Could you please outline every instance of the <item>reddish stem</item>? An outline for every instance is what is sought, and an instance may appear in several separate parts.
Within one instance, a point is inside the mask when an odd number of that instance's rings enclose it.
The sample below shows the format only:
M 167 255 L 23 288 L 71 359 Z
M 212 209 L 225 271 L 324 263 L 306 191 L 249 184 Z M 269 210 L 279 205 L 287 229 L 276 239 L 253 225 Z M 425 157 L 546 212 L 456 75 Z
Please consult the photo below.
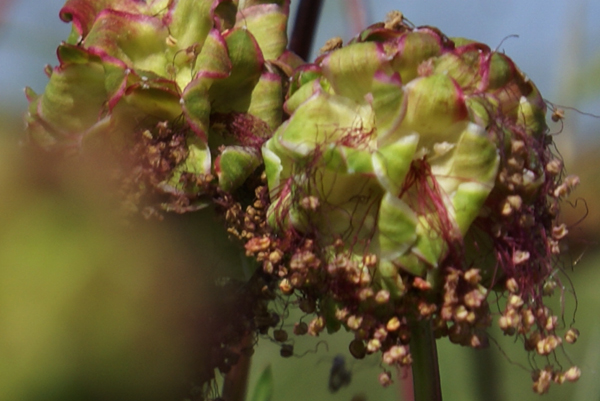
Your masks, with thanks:
M 364 0 L 347 0 L 345 2 L 348 18 L 349 23 L 351 31 L 350 33 L 352 37 L 353 36 L 359 33 L 366 28 L 368 21 L 368 17 L 369 17 L 367 8 L 366 8 Z
M 248 348 L 251 348 L 254 340 L 253 333 L 249 332 L 243 338 L 237 350 L 241 355 L 240 359 L 225 376 L 223 387 L 222 396 L 223 399 L 229 401 L 245 401 L 251 362 L 251 356 L 247 353 L 242 351 Z

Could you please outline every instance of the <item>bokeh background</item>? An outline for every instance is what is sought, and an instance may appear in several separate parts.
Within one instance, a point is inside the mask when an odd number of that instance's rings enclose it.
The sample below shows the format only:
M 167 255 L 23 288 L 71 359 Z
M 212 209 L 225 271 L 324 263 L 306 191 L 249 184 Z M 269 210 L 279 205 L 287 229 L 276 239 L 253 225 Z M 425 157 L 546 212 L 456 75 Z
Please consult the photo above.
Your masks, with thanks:
M 181 400 L 186 396 L 171 391 L 186 382 L 193 387 L 193 378 L 186 376 L 202 357 L 203 319 L 215 295 L 206 284 L 215 272 L 239 265 L 239 255 L 231 247 L 211 216 L 201 213 L 189 219 L 169 219 L 161 226 L 147 225 L 124 232 L 110 210 L 105 194 L 115 189 L 106 186 L 102 161 L 95 161 L 84 168 L 55 163 L 37 155 L 25 159 L 16 149 L 22 128 L 22 116 L 27 106 L 23 90 L 26 85 L 41 93 L 47 81 L 42 67 L 56 64 L 55 48 L 71 29 L 57 18 L 63 0 L 0 0 L 0 400 Z M 566 108 L 566 121 L 550 126 L 570 174 L 580 175 L 582 184 L 565 207 L 563 219 L 570 227 L 569 255 L 563 266 L 573 281 L 565 281 L 563 305 L 566 324 L 574 319 L 582 334 L 577 344 L 567 347 L 560 359 L 568 368 L 570 358 L 583 369 L 580 383 L 552 387 L 545 400 L 600 400 L 600 251 L 600 206 L 596 200 L 600 194 L 600 62 L 600 2 L 593 0 L 404 0 L 325 0 L 315 42 L 315 50 L 335 35 L 349 40 L 359 29 L 384 18 L 388 11 L 398 9 L 416 25 L 434 25 L 450 36 L 470 37 L 506 52 L 535 83 L 548 101 Z M 402 400 L 402 389 L 396 385 L 384 390 L 377 384 L 378 362 L 375 358 L 356 362 L 347 357 L 352 383 L 332 395 L 327 389 L 329 370 L 337 353 L 347 354 L 345 338 L 322 336 L 316 340 L 297 339 L 295 346 L 297 357 L 280 359 L 278 346 L 263 340 L 254 357 L 250 380 L 250 393 L 264 367 L 272 365 L 275 385 L 274 400 Z M 494 332 L 498 345 L 478 352 L 439 341 L 440 365 L 444 395 L 446 400 L 539 400 L 532 392 L 529 372 L 518 365 L 529 366 L 521 345 Z

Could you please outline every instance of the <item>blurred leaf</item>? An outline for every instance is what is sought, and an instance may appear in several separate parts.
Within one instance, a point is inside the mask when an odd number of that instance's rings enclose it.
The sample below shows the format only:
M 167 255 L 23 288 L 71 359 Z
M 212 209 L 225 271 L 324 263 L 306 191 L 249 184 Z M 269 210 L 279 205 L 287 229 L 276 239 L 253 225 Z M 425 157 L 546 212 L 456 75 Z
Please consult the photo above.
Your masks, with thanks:
M 84 163 L 69 163 L 38 154 L 33 157 L 18 151 L 0 139 L 0 166 L 0 188 L 4 189 L 0 202 L 0 356 L 0 399 L 15 401 L 61 401 L 156 400 L 183 399 L 190 391 L 192 382 L 201 382 L 201 368 L 205 359 L 209 311 L 212 298 L 204 259 L 193 261 L 188 251 L 176 243 L 178 234 L 166 223 L 142 222 L 125 228 L 110 198 L 116 191 L 106 181 L 111 167 L 105 161 L 91 166 Z
M 272 372 L 271 365 L 268 365 L 263 371 L 260 376 L 256 385 L 252 396 L 251 401 L 269 401 L 272 399 L 273 391 L 273 377 Z

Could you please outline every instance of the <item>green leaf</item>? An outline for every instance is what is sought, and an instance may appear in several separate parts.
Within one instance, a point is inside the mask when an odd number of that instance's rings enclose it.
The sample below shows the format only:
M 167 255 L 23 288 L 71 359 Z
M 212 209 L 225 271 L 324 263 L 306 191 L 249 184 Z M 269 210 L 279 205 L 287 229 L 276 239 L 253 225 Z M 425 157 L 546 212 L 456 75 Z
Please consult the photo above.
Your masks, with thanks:
M 274 385 L 273 382 L 273 377 L 272 370 L 269 364 L 263 371 L 260 376 L 256 385 L 254 391 L 252 395 L 251 401 L 270 401 L 272 398 Z

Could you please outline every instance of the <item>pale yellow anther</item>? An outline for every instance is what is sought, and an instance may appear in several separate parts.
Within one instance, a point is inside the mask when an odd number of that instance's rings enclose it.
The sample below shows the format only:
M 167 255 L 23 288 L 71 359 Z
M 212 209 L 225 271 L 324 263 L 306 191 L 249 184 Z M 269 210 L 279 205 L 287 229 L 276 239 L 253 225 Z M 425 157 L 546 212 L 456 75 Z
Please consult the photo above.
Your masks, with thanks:
M 348 317 L 347 324 L 348 328 L 352 330 L 358 330 L 362 324 L 363 320 L 363 318 L 359 316 L 353 315 L 352 315 Z
M 513 257 L 513 262 L 516 266 L 517 265 L 524 263 L 528 261 L 530 257 L 530 253 L 527 251 L 522 251 L 518 250 L 514 252 Z
M 558 384 L 563 384 L 566 380 L 565 374 L 562 372 L 555 372 L 554 376 L 553 377 L 553 381 Z
M 178 42 L 176 38 L 169 34 L 166 39 L 165 41 L 168 46 L 172 47 L 176 46 Z
M 511 293 L 514 294 L 519 290 L 519 286 L 516 279 L 515 278 L 511 278 L 507 280 L 505 285 L 507 290 Z
M 395 357 L 392 355 L 390 351 L 388 351 L 382 354 L 382 360 L 385 364 L 389 365 L 393 365 L 396 361 Z
M 522 297 L 516 294 L 513 294 L 509 296 L 508 302 L 512 308 L 520 308 L 524 303 Z
M 552 237 L 557 240 L 559 240 L 563 238 L 568 234 L 568 230 L 565 223 L 561 224 L 561 225 L 553 227 L 552 232 Z
M 405 357 L 405 356 L 409 354 L 408 346 L 402 345 L 395 345 L 391 347 L 389 351 L 392 356 L 397 360 L 398 360 Z
M 380 340 L 374 338 L 370 340 L 369 340 L 367 344 L 367 352 L 369 353 L 373 353 L 377 352 L 381 348 L 381 344 Z
M 385 290 L 379 290 L 375 296 L 375 299 L 376 303 L 380 304 L 384 304 L 388 303 L 390 298 L 390 294 L 389 291 Z
M 557 284 L 555 280 L 549 279 L 548 281 L 543 284 L 543 295 L 547 296 L 551 296 L 554 292 L 557 286 Z
M 309 196 L 302 198 L 299 203 L 302 208 L 306 210 L 316 211 L 318 208 L 320 204 L 319 199 L 315 196 Z
M 343 321 L 348 317 L 349 312 L 347 308 L 342 308 L 340 309 L 336 308 L 335 313 L 336 320 Z
M 470 311 L 467 315 L 465 319 L 465 321 L 471 324 L 475 322 L 476 318 L 476 314 L 472 311 Z
M 471 336 L 470 341 L 470 345 L 471 347 L 476 349 L 478 348 L 482 348 L 484 344 L 482 340 L 479 336 L 474 334 L 474 335 Z
M 370 284 L 372 280 L 372 276 L 371 275 L 368 271 L 362 270 L 360 272 L 360 279 L 359 281 L 361 285 L 368 285 Z
M 319 54 L 323 54 L 339 49 L 343 47 L 343 41 L 341 37 L 335 37 L 326 41 L 326 43 L 319 50 Z
M 579 185 L 580 181 L 579 177 L 571 175 L 565 178 L 563 183 L 555 188 L 553 195 L 557 198 L 566 197 Z
M 545 169 L 547 173 L 554 176 L 559 174 L 562 170 L 563 165 L 561 161 L 557 159 L 554 159 L 549 162 L 546 165 Z
M 462 305 L 461 305 L 457 307 L 454 312 L 454 316 L 457 321 L 464 321 L 466 320 L 469 313 L 469 311 Z
M 512 157 L 508 159 L 507 164 L 511 167 L 516 170 L 521 170 L 524 166 L 524 161 L 522 158 L 518 158 Z
M 514 154 L 521 154 L 526 150 L 526 146 L 524 142 L 520 140 L 513 140 L 511 144 L 511 152 Z
M 373 334 L 373 338 L 375 338 L 381 341 L 382 343 L 387 337 L 388 333 L 385 327 L 381 326 L 377 328 Z
M 541 394 L 545 394 L 549 389 L 550 384 L 552 380 L 552 372 L 547 370 L 542 370 L 539 374 L 539 376 L 533 385 L 533 389 L 536 393 Z
M 388 321 L 386 325 L 386 329 L 389 331 L 395 331 L 399 329 L 401 324 L 399 319 L 397 318 L 399 317 L 393 317 Z
M 468 270 L 464 273 L 464 277 L 467 282 L 473 285 L 478 284 L 481 280 L 480 270 L 478 269 L 473 268 Z
M 269 262 L 273 263 L 274 264 L 278 263 L 282 260 L 283 256 L 283 252 L 280 250 L 278 249 L 270 253 L 268 258 Z
M 287 278 L 283 278 L 279 284 L 279 287 L 281 291 L 284 295 L 290 295 L 294 290 L 294 288 L 290 282 Z
M 361 301 L 365 301 L 368 299 L 373 297 L 374 296 L 374 292 L 372 288 L 368 287 L 366 288 L 364 288 L 359 291 L 358 296 Z
M 377 264 L 377 255 L 373 254 L 367 254 L 364 259 L 364 263 L 366 267 L 375 267 Z
M 466 294 L 465 293 L 464 299 L 465 305 L 469 307 L 470 308 L 479 308 L 485 298 L 485 296 L 478 290 L 473 290 Z
M 549 316 L 546 321 L 545 328 L 546 330 L 551 331 L 555 330 L 557 322 L 557 316 Z
M 393 382 L 391 378 L 391 376 L 389 372 L 383 372 L 379 374 L 378 380 L 381 386 L 386 387 L 390 386 Z
M 397 30 L 402 26 L 403 22 L 403 15 L 400 11 L 394 10 L 395 11 L 390 11 L 386 16 L 386 18 L 384 26 L 385 29 L 390 29 Z
M 572 328 L 568 330 L 565 335 L 565 341 L 570 344 L 572 344 L 576 342 L 579 336 L 579 331 L 576 329 Z
M 322 316 L 318 316 L 313 319 L 309 324 L 308 330 L 308 334 L 314 336 L 318 336 L 320 332 L 322 332 L 325 326 L 325 320 Z
M 532 327 L 535 322 L 535 317 L 533 313 L 530 309 L 524 309 L 521 313 L 521 319 L 523 323 L 525 330 L 528 330 Z
M 576 366 L 574 366 L 570 368 L 564 373 L 566 380 L 567 380 L 571 382 L 575 382 L 579 379 L 581 375 L 581 370 Z
M 499 325 L 499 326 L 503 331 L 508 329 L 512 327 L 512 326 L 509 321 L 508 317 L 504 316 L 501 316 L 498 321 Z
M 552 335 L 551 335 L 537 342 L 536 347 L 538 354 L 543 355 L 548 355 L 556 349 L 562 342 L 562 338 Z

